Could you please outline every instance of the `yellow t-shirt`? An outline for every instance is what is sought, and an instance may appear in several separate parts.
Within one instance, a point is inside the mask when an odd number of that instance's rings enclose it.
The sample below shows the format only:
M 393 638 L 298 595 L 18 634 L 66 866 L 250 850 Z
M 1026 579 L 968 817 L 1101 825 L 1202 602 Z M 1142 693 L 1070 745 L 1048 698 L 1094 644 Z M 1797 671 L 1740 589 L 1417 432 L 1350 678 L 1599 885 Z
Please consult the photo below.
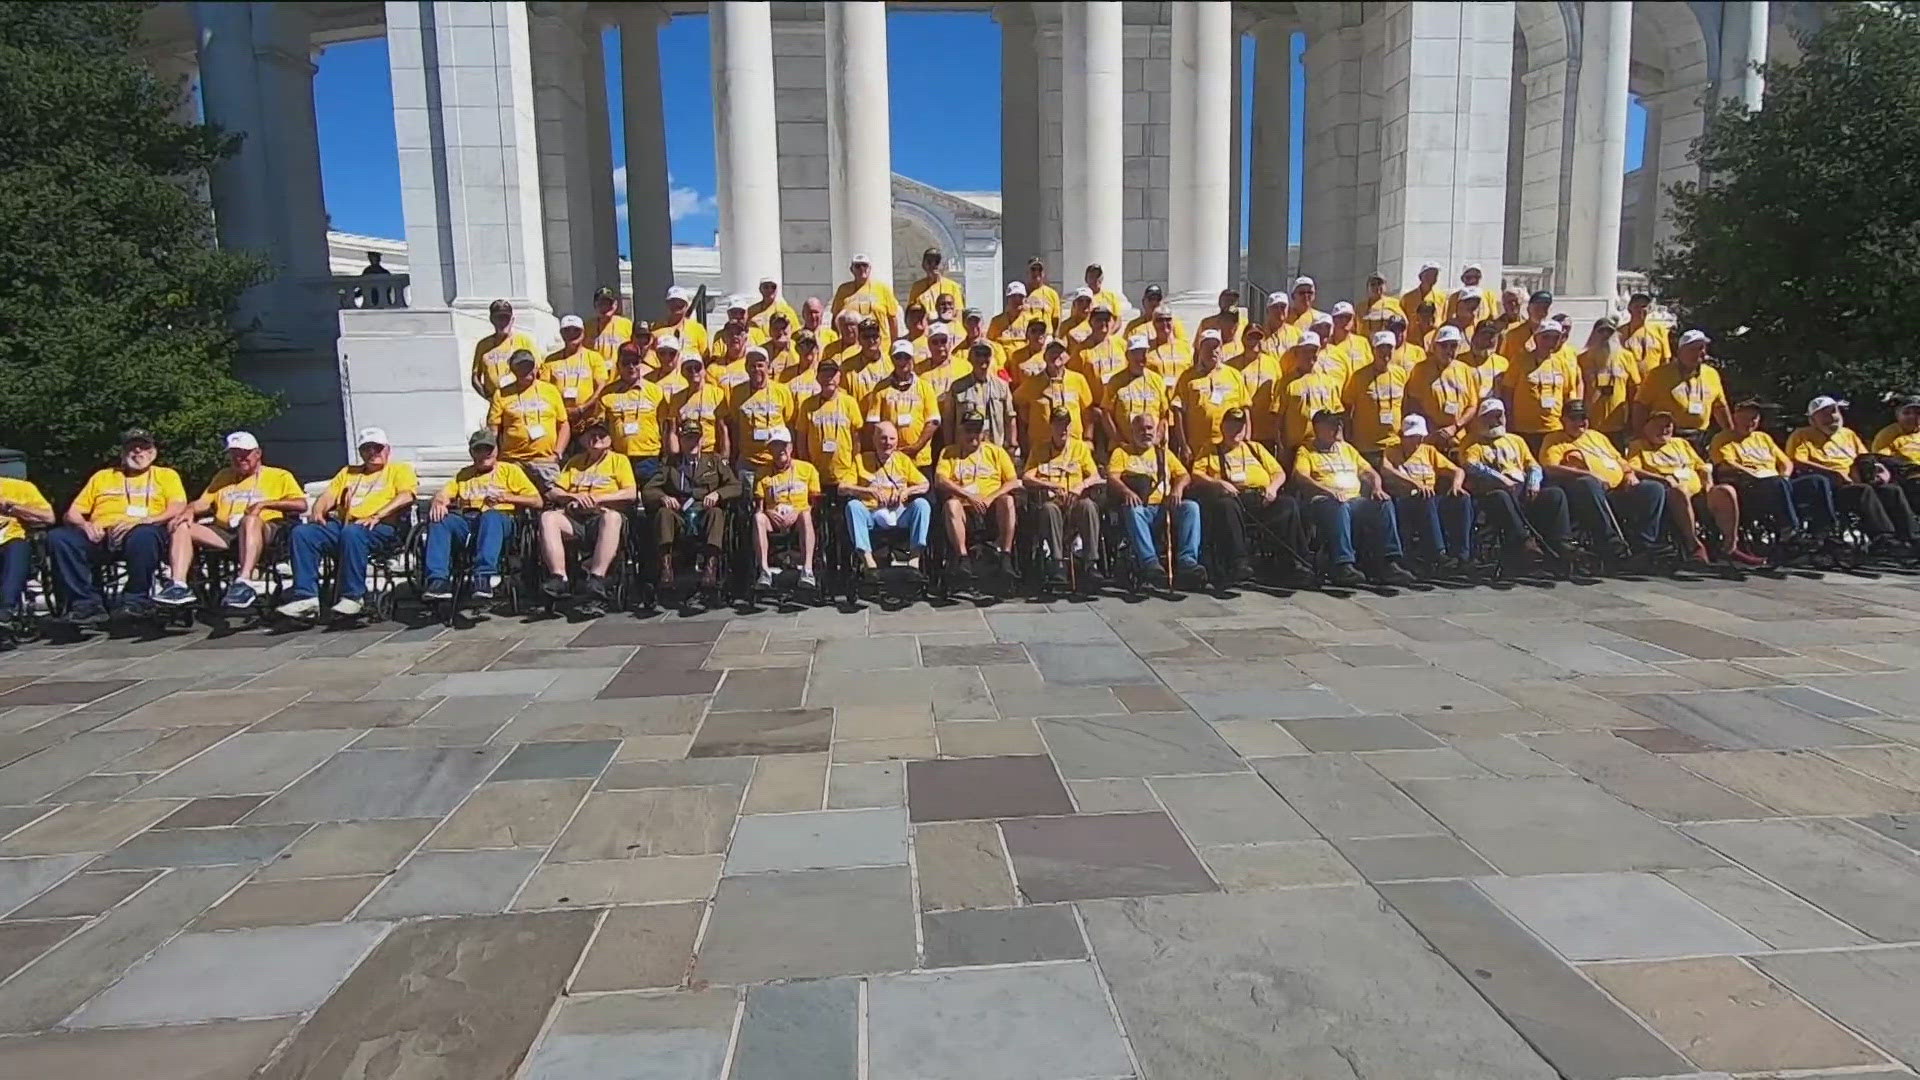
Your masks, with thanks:
M 1666 411 L 1672 413 L 1678 430 L 1702 430 L 1713 426 L 1716 402 L 1725 405 L 1726 397 L 1719 372 L 1710 365 L 1702 364 L 1691 378 L 1686 377 L 1676 362 L 1660 367 L 1643 376 L 1636 400 L 1653 412 Z
M 487 426 L 499 432 L 501 458 L 511 461 L 525 461 L 552 458 L 559 452 L 558 426 L 566 420 L 567 404 L 558 388 L 550 382 L 536 381 L 524 390 L 507 390 L 496 394 L 489 411 Z
M 1016 391 L 1030 379 L 1044 373 L 1044 347 L 1029 347 L 1023 343 L 1011 349 L 1008 356 L 1007 368 L 1011 385 Z
M 1159 419 L 1170 409 L 1170 401 L 1161 376 L 1150 370 L 1142 372 L 1137 378 L 1124 369 L 1106 382 L 1101 406 L 1117 427 L 1123 432 L 1128 430 L 1134 416 L 1145 415 Z
M 1407 392 L 1413 397 L 1420 412 L 1432 423 L 1442 426 L 1452 426 L 1470 419 L 1479 402 L 1494 394 L 1497 376 L 1493 362 L 1475 365 L 1458 358 L 1442 367 L 1438 356 L 1430 356 L 1410 372 Z
M 1027 308 L 1040 308 L 1044 313 L 1046 319 L 1050 325 L 1057 325 L 1062 316 L 1063 306 L 1060 295 L 1056 288 L 1049 283 L 1036 287 L 1030 285 L 1025 304 Z
M 863 424 L 863 415 L 854 397 L 845 390 L 837 390 L 830 396 L 818 391 L 799 406 L 801 432 L 806 440 L 807 459 L 829 483 L 857 482 L 856 460 L 859 432 Z
M 989 321 L 985 331 L 987 337 L 1010 349 L 1021 345 L 1025 338 L 1025 325 L 1032 318 L 1023 305 L 1011 312 L 1003 311 L 995 314 Z M 1038 317 L 1045 318 L 1043 313 Z
M 1269 411 L 1279 416 L 1279 436 L 1284 445 L 1295 447 L 1310 439 L 1313 415 L 1322 410 L 1337 411 L 1341 409 L 1342 386 L 1339 377 L 1330 373 L 1316 371 L 1284 382 L 1271 383 L 1267 388 Z
M 653 324 L 653 335 L 656 342 L 670 336 L 680 338 L 682 356 L 689 350 L 705 354 L 709 344 L 709 335 L 706 327 L 694 319 L 690 313 L 677 322 L 664 322 Z
M 755 483 L 756 496 L 763 507 L 787 506 L 803 513 L 810 508 L 812 500 L 821 493 L 820 475 L 812 464 L 803 460 L 791 459 L 785 469 L 760 476 Z
M 1625 478 L 1625 462 L 1611 440 L 1604 434 L 1590 427 L 1575 439 L 1564 428 L 1547 435 L 1543 440 L 1541 457 L 1545 465 L 1561 466 L 1571 454 L 1577 453 L 1581 460 L 1566 465 L 1584 469 L 1598 477 L 1609 490 L 1619 485 Z
M 1868 452 L 1859 435 L 1850 428 L 1843 427 L 1830 436 L 1809 425 L 1799 428 L 1790 435 L 1785 452 L 1794 462 L 1816 466 L 1843 474 L 1849 474 L 1856 458 Z
M 1176 392 L 1179 379 L 1193 364 L 1193 347 L 1184 339 L 1172 337 L 1162 344 L 1150 345 L 1147 356 L 1149 369 L 1160 372 L 1166 391 L 1171 395 Z
M 779 376 L 780 380 L 792 393 L 797 409 L 808 399 L 820 392 L 819 373 L 815 365 L 811 364 L 804 368 L 790 368 Z
M 1920 464 L 1920 432 L 1905 432 L 1897 422 L 1886 426 L 1877 433 L 1872 444 L 1873 453 L 1897 458 L 1909 463 Z
M 663 407 L 667 401 L 667 394 L 659 385 L 643 381 L 628 390 L 608 389 L 599 398 L 602 413 L 607 423 L 615 452 L 634 457 L 658 457 L 663 451 L 661 416 Z
M 1370 362 L 1352 372 L 1345 385 L 1343 401 L 1348 417 L 1349 434 L 1354 445 L 1363 450 L 1383 450 L 1398 443 L 1400 425 L 1404 414 L 1409 371 L 1396 366 L 1389 360 L 1383 369 Z
M 784 299 L 777 296 L 771 301 L 757 299 L 747 308 L 747 321 L 751 331 L 756 331 L 760 336 L 758 343 L 764 343 L 771 333 L 770 319 L 777 312 L 787 316 L 789 332 L 796 333 L 800 330 L 801 321 L 798 315 Z
M 1671 482 L 1689 497 L 1700 493 L 1705 487 L 1708 468 L 1690 443 L 1680 437 L 1668 437 L 1659 448 L 1652 447 L 1645 438 L 1637 438 L 1628 445 L 1628 464 L 1638 472 L 1663 478 Z
M 209 482 L 201 498 L 212 500 L 211 511 L 214 522 L 229 528 L 236 527 L 252 504 L 305 498 L 303 488 L 289 471 L 281 468 L 261 466 L 252 477 L 241 478 L 232 468 L 224 468 L 217 472 Z M 285 516 L 281 510 L 267 509 L 260 512 L 261 522 L 271 522 Z
M 483 510 L 509 507 L 499 502 L 501 496 L 509 494 L 526 497 L 537 497 L 538 493 L 531 481 L 519 466 L 510 462 L 498 462 L 491 468 L 470 465 L 458 471 L 440 492 L 453 508 L 467 510 Z
M 669 416 L 673 424 L 690 417 L 699 420 L 701 427 L 700 445 L 695 449 L 712 451 L 718 448 L 717 430 L 726 408 L 728 390 L 716 383 L 707 380 L 697 388 L 690 385 L 674 393 L 668 403 Z M 682 452 L 689 452 L 690 448 L 682 447 Z
M 957 353 L 950 355 L 945 362 L 936 362 L 931 356 L 916 364 L 916 381 L 926 383 L 934 394 L 937 402 L 948 393 L 953 382 L 971 372 L 971 363 Z M 990 360 L 989 373 L 992 370 Z
M 1561 411 L 1569 401 L 1584 399 L 1581 371 L 1577 357 L 1571 348 L 1563 345 L 1545 358 L 1537 361 L 1530 355 L 1525 354 L 1507 368 L 1504 381 L 1511 397 L 1512 415 L 1510 421 L 1515 431 L 1532 434 L 1558 432 L 1563 428 Z
M 905 387 L 899 387 L 890 380 L 879 383 L 866 397 L 864 411 L 866 424 L 890 422 L 897 428 L 902 446 L 910 446 L 919 440 L 930 423 L 936 423 L 939 418 L 939 403 L 932 386 L 924 379 L 917 376 Z M 934 459 L 931 439 L 913 455 L 916 463 L 923 466 L 930 465 Z
M 51 506 L 45 497 L 33 483 L 18 478 L 0 477 L 0 501 L 31 507 L 43 513 L 52 513 Z M 0 515 L 0 544 L 24 538 L 26 534 L 23 521 L 11 515 Z
M 1629 405 L 1638 386 L 1637 363 L 1633 355 L 1625 351 L 1588 349 L 1579 355 L 1582 382 L 1588 404 L 1590 425 L 1594 430 L 1611 433 L 1625 430 L 1629 423 Z
M 1498 474 L 1509 483 L 1523 483 L 1529 473 L 1538 463 L 1526 442 L 1517 434 L 1510 432 L 1496 439 L 1475 439 L 1464 446 L 1460 452 L 1463 463 L 1469 466 L 1482 466 Z
M 1714 465 L 1725 465 L 1742 471 L 1755 478 L 1766 478 L 1786 475 L 1792 463 L 1776 441 L 1765 431 L 1757 428 L 1744 437 L 1737 437 L 1731 432 L 1721 432 L 1714 437 L 1709 447 L 1708 457 Z
M 756 390 L 749 383 L 741 383 L 731 389 L 725 415 L 736 422 L 736 434 L 744 445 L 739 449 L 746 461 L 761 469 L 771 464 L 773 456 L 765 437 L 775 429 L 790 427 L 796 416 L 796 406 L 790 387 L 769 379 L 766 385 Z
M 623 455 L 609 451 L 597 462 L 590 462 L 588 453 L 577 454 L 569 458 L 563 466 L 556 481 L 556 487 L 568 493 L 608 496 L 637 486 L 630 459 Z
M 1195 369 L 1190 369 L 1182 376 L 1175 395 L 1175 401 L 1181 410 L 1186 442 L 1190 448 L 1209 447 L 1218 443 L 1221 436 L 1221 422 L 1226 412 L 1233 408 L 1250 408 L 1254 402 L 1240 372 L 1217 362 L 1212 371 L 1203 376 Z
M 1385 458 L 1410 477 L 1432 486 L 1438 491 L 1441 478 L 1450 476 L 1458 471 L 1459 467 L 1431 444 L 1424 441 L 1410 452 L 1406 450 L 1404 443 L 1397 444 L 1385 450 Z
M 1401 316 L 1404 320 L 1406 316 L 1399 299 L 1389 295 L 1384 295 L 1376 299 L 1371 298 L 1365 299 L 1356 306 L 1356 321 L 1365 326 L 1368 315 L 1377 308 Z
M 530 334 L 517 330 L 512 330 L 505 334 L 490 333 L 479 340 L 474 349 L 472 368 L 473 376 L 483 382 L 490 394 L 515 382 L 510 366 L 510 358 L 515 352 L 524 350 L 536 357 L 541 356 L 541 348 Z
M 1154 331 L 1154 316 L 1142 311 L 1127 323 L 1121 335 L 1125 339 L 1137 334 L 1151 339 Z M 1191 341 L 1183 321 L 1177 314 L 1173 314 L 1168 340 L 1186 342 Z
M 1058 407 L 1070 413 L 1069 433 L 1084 433 L 1084 410 L 1099 403 L 1084 377 L 1077 371 L 1063 371 L 1059 380 L 1049 381 L 1043 373 L 1023 380 L 1013 399 L 1016 409 L 1026 416 L 1026 443 L 1030 448 L 1045 445 L 1050 441 L 1051 412 Z
M 326 494 L 347 523 L 365 523 L 377 520 L 384 509 L 402 493 L 417 493 L 418 481 L 413 465 L 403 462 L 391 462 L 370 473 L 363 472 L 356 466 L 342 468 L 329 483 Z
M 1209 452 L 1200 454 L 1193 463 L 1193 472 L 1198 475 L 1227 480 L 1245 489 L 1263 489 L 1276 478 L 1284 478 L 1285 472 L 1267 449 L 1259 443 L 1243 440 L 1228 451 L 1217 445 Z
M 1046 482 L 1059 485 L 1073 492 L 1098 474 L 1090 443 L 1070 435 L 1063 447 L 1057 450 L 1052 447 L 1050 440 L 1036 445 L 1029 453 L 1026 471 Z
M 539 371 L 539 378 L 554 385 L 559 391 L 564 402 L 569 409 L 577 409 L 589 402 L 600 385 L 605 382 L 611 367 L 602 354 L 583 347 L 569 355 L 563 350 L 554 352 L 545 358 Z
M 1655 370 L 1669 363 L 1672 355 L 1668 333 L 1665 329 L 1650 322 L 1631 332 L 1623 325 L 1617 336 L 1624 350 L 1634 357 L 1635 377 L 1644 379 Z
M 1081 347 L 1070 362 L 1071 369 L 1079 371 L 1091 386 L 1105 386 L 1118 374 L 1126 369 L 1126 356 L 1125 339 L 1111 333 L 1106 338 L 1096 341 L 1090 341 Z
M 583 346 L 604 358 L 611 358 L 617 355 L 618 349 L 632 338 L 633 324 L 631 319 L 622 315 L 614 314 L 604 318 L 597 316 L 587 320 L 582 342 Z
M 1247 314 L 1243 309 L 1235 308 L 1231 313 L 1225 313 L 1217 311 L 1202 318 L 1196 326 L 1194 339 L 1197 343 L 1199 335 L 1210 329 L 1219 332 L 1223 343 L 1238 343 L 1247 323 Z
M 125 521 L 136 523 L 153 520 L 162 514 L 171 503 L 188 501 L 179 474 L 173 469 L 155 465 L 138 476 L 129 476 L 118 466 L 104 468 L 94 473 L 74 500 L 74 505 L 94 524 L 103 528 Z
M 938 478 L 960 488 L 976 498 L 985 499 L 1019 478 L 1013 463 L 1005 450 L 996 444 L 983 441 L 970 455 L 959 445 L 949 446 L 941 452 L 936 470 Z
M 965 308 L 964 289 L 957 280 L 944 276 L 937 278 L 926 276 L 915 281 L 909 288 L 906 307 L 918 303 L 932 316 L 938 309 L 938 298 L 942 296 L 952 297 L 956 312 Z
M 1371 344 L 1358 333 L 1350 333 L 1339 342 L 1328 342 L 1321 352 L 1321 361 L 1330 361 L 1339 365 L 1338 374 L 1343 380 L 1361 368 L 1371 363 L 1372 355 Z
M 1188 475 L 1186 467 L 1172 450 L 1161 445 L 1154 445 L 1137 452 L 1127 445 L 1115 447 L 1111 452 L 1108 465 L 1108 476 L 1115 477 L 1140 476 L 1155 481 L 1146 499 L 1147 505 L 1159 505 L 1170 492 L 1173 483 Z
M 1294 454 L 1293 475 L 1306 479 L 1333 492 L 1343 501 L 1357 498 L 1362 492 L 1362 477 L 1369 468 L 1357 449 L 1343 440 L 1336 440 L 1327 450 L 1320 450 L 1312 442 L 1302 443 Z
M 883 464 L 873 452 L 862 453 L 857 461 L 858 486 L 879 492 L 894 491 L 904 493 L 905 489 L 929 483 L 927 477 L 907 455 L 896 449 Z M 880 505 L 876 498 L 862 498 L 869 509 Z
M 843 311 L 851 311 L 863 318 L 874 317 L 879 323 L 882 345 L 890 342 L 894 335 L 894 325 L 902 308 L 889 284 L 872 278 L 863 284 L 852 281 L 844 282 L 836 288 L 830 306 L 830 314 L 836 317 Z

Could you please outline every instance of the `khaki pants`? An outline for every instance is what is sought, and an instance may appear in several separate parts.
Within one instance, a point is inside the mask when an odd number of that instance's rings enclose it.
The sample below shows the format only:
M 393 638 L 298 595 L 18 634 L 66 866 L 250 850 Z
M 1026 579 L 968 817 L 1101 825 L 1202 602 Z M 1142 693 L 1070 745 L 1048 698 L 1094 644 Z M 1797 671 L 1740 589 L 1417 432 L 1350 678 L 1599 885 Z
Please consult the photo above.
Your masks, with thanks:
M 656 539 L 662 550 L 669 548 L 690 533 L 687 518 L 687 511 L 670 511 L 662 507 L 655 513 Z M 716 551 L 723 549 L 729 521 L 729 513 L 724 504 L 710 509 L 698 509 L 706 545 Z

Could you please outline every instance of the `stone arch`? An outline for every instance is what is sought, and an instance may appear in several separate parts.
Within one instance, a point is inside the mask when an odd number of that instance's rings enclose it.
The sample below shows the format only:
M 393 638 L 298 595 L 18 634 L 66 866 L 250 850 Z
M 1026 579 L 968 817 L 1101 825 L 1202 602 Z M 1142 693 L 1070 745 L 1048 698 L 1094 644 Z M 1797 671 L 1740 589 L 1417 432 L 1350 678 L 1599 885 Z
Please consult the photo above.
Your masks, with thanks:
M 892 271 L 896 291 L 904 297 L 906 289 L 921 276 L 920 257 L 927 247 L 937 247 L 946 257 L 950 274 L 956 272 L 965 256 L 958 225 L 946 208 L 934 203 L 920 201 L 896 191 L 893 201 L 894 264 Z
M 1580 25 L 1576 8 L 1564 0 L 1522 0 L 1516 3 L 1509 142 L 1507 213 L 1504 253 L 1509 262 L 1545 268 L 1550 274 L 1564 263 L 1566 211 L 1571 170 L 1573 120 L 1579 64 Z
M 1652 259 L 1654 248 L 1673 239 L 1670 186 L 1700 177 L 1698 167 L 1689 159 L 1693 143 L 1704 132 L 1707 100 L 1719 62 L 1718 35 L 1707 33 L 1698 4 L 1635 0 L 1629 90 L 1647 111 L 1647 134 L 1637 192 L 1628 198 L 1636 210 L 1632 228 L 1623 228 L 1623 265 L 1643 270 Z

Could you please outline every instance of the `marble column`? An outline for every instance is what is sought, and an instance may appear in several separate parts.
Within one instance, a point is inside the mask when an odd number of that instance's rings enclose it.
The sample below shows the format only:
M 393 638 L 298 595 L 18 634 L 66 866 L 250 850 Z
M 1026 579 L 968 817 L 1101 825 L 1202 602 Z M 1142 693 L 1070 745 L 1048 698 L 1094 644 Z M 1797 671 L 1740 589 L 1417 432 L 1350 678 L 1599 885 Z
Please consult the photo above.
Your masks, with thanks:
M 1583 5 L 1582 58 L 1576 97 L 1574 159 L 1569 196 L 1567 274 L 1561 290 L 1575 296 L 1613 296 L 1618 269 L 1627 131 L 1629 63 L 1632 27 L 1632 5 L 1608 0 L 1589 0 Z
M 1722 4 L 1721 61 L 1721 97 L 1740 99 L 1750 111 L 1761 108 L 1764 92 L 1764 77 L 1754 66 L 1768 60 L 1769 25 L 1769 3 L 1765 0 L 1729 0 Z
M 825 5 L 830 217 L 831 250 L 836 274 L 849 264 L 855 254 L 868 255 L 877 275 L 890 274 L 893 262 L 886 5 L 868 0 L 831 0 Z M 962 252 L 945 252 L 946 258 L 958 261 Z
M 1361 91 L 1363 34 L 1359 24 L 1320 29 L 1310 37 L 1303 60 L 1306 71 L 1301 246 L 1297 271 L 1314 277 L 1329 294 L 1346 295 L 1372 268 L 1356 266 L 1359 237 L 1359 131 L 1364 110 Z M 1260 281 L 1268 290 L 1283 291 L 1289 286 L 1284 273 L 1280 282 Z M 1244 297 L 1244 301 L 1257 311 L 1264 303 L 1263 297 Z
M 665 292 L 673 284 L 671 215 L 658 32 L 668 15 L 655 5 L 631 5 L 621 8 L 621 50 L 627 222 L 632 281 L 629 314 L 644 320 L 663 307 Z
M 590 296 L 597 285 L 595 248 L 597 243 L 587 108 L 587 57 L 582 33 L 587 21 L 587 5 L 579 0 L 533 4 L 528 7 L 535 115 L 538 133 L 540 186 L 546 248 L 547 298 L 555 314 L 590 314 Z
M 1170 153 L 1168 295 L 1176 310 L 1203 316 L 1210 310 L 1229 277 L 1228 230 L 1233 129 L 1233 48 L 1232 5 L 1204 0 L 1174 0 L 1172 14 L 1171 99 L 1170 133 L 1176 142 Z
M 781 277 L 780 192 L 778 183 L 772 33 L 769 5 L 748 0 L 714 0 L 709 7 L 717 177 L 720 217 L 721 290 L 726 293 L 751 293 L 762 276 Z
M 969 299 L 984 310 L 997 310 L 1000 290 L 1009 281 L 1024 280 L 1026 260 L 1041 251 L 1042 214 L 1041 125 L 1042 106 L 1038 30 L 1031 2 L 1012 2 L 995 5 L 994 13 L 1001 26 L 1001 190 L 1002 198 L 999 282 L 992 294 L 982 297 L 969 290 Z
M 1123 42 L 1123 4 L 1109 0 L 1063 4 L 1063 243 L 1065 264 L 1055 276 L 1063 287 L 1077 286 L 1086 265 L 1097 262 L 1105 269 L 1107 282 L 1124 290 L 1129 283 L 1122 282 L 1124 249 L 1122 184 L 1124 91 L 1122 72 Z
M 591 6 L 582 35 L 586 132 L 587 178 L 591 227 L 591 281 L 594 288 L 607 287 L 618 292 L 621 286 L 619 270 L 619 237 L 621 229 L 615 196 L 604 34 L 605 26 L 591 14 Z
M 1255 60 L 1249 213 L 1247 276 L 1265 290 L 1286 289 L 1290 271 L 1288 256 L 1291 210 L 1292 92 L 1292 25 L 1269 19 L 1254 26 Z

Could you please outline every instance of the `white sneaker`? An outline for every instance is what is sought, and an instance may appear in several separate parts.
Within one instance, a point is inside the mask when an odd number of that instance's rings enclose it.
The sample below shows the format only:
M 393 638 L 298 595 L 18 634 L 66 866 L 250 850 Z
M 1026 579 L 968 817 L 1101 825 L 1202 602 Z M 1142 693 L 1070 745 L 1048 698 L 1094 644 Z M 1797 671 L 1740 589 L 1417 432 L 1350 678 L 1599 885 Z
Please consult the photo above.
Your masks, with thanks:
M 364 608 L 363 602 L 357 599 L 344 597 L 335 603 L 330 610 L 333 615 L 341 617 L 351 617 L 360 614 Z
M 798 581 L 799 586 L 806 589 L 813 589 L 817 587 L 817 582 L 815 576 L 811 570 L 804 570 L 799 574 Z
M 756 579 L 756 586 L 762 589 L 771 588 L 773 579 L 771 570 L 763 568 L 759 573 Z
M 319 609 L 320 603 L 317 597 L 307 597 L 293 600 L 280 606 L 276 609 L 279 614 L 288 618 L 311 618 Z

